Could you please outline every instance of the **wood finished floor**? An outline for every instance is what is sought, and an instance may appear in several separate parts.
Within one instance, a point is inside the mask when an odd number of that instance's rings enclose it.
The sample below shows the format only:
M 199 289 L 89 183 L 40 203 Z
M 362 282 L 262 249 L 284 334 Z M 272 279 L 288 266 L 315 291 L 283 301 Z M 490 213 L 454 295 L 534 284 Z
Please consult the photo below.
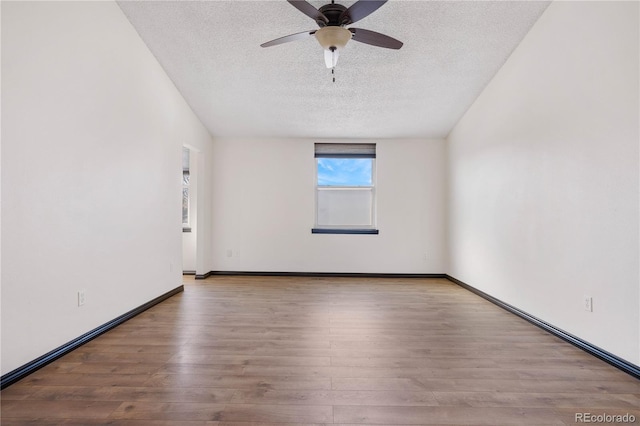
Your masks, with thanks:
M 234 426 L 290 424 L 305 425 L 572 425 L 578 412 L 634 415 L 640 424 L 640 381 L 583 352 L 448 281 L 440 279 L 397 279 L 220 277 L 197 281 L 185 276 L 185 292 L 167 300 L 0 392 L 2 425 L 222 425 Z

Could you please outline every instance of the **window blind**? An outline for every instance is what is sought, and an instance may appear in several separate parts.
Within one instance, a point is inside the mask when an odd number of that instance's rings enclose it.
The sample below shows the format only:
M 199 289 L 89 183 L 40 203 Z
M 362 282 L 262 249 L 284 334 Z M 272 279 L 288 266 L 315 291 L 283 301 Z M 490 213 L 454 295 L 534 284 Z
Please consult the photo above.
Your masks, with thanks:
M 376 144 L 366 143 L 368 144 L 356 144 L 328 143 L 315 143 L 315 158 L 376 158 Z

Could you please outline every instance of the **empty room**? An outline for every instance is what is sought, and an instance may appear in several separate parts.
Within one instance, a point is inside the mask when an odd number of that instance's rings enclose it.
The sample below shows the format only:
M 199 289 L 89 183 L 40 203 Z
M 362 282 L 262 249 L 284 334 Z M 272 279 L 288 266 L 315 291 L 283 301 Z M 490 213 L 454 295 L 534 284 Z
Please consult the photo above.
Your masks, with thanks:
M 423 0 L 99 1 L 4 1 L 0 1 L 1 53 L 0 237 L 1 355 L 0 417 L 2 425 L 242 426 L 257 425 L 549 425 L 640 424 L 640 4 L 635 1 L 431 1 Z

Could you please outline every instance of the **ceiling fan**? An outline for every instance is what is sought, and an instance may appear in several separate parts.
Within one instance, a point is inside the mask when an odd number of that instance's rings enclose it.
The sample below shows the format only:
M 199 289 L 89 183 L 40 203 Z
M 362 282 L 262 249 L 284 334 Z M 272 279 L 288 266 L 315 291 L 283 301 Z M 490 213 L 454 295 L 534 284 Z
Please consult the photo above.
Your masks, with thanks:
M 344 28 L 366 17 L 385 4 L 387 0 L 359 0 L 348 8 L 333 1 L 317 9 L 305 0 L 286 0 L 292 5 L 306 15 L 315 20 L 320 29 L 301 32 L 282 37 L 263 43 L 260 47 L 268 47 L 303 39 L 314 35 L 324 50 L 326 68 L 332 68 L 336 66 L 340 50 L 344 47 L 350 39 L 363 43 L 379 47 L 394 49 L 400 49 L 404 43 L 386 35 L 369 30 L 357 28 Z

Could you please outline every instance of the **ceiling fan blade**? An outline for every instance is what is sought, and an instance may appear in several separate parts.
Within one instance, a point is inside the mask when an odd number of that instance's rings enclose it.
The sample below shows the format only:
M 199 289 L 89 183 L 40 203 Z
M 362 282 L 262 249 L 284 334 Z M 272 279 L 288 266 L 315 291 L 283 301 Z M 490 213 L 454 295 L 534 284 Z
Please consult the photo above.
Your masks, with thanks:
M 303 13 L 316 21 L 321 20 L 327 23 L 329 22 L 328 18 L 321 12 L 308 2 L 304 0 L 286 0 L 291 4 Z
M 315 34 L 316 30 L 309 30 L 311 31 L 306 31 L 285 36 L 266 42 L 260 45 L 262 47 L 268 47 L 285 43 L 298 40 L 303 39 Z
M 345 11 L 341 14 L 340 20 L 343 24 L 347 25 L 358 21 L 366 17 L 375 11 L 387 2 L 387 0 L 359 0 L 350 7 Z
M 402 42 L 389 36 L 383 34 L 368 30 L 356 28 L 349 28 L 353 35 L 352 39 L 359 42 L 372 45 L 374 46 L 392 49 L 399 49 L 403 46 Z

